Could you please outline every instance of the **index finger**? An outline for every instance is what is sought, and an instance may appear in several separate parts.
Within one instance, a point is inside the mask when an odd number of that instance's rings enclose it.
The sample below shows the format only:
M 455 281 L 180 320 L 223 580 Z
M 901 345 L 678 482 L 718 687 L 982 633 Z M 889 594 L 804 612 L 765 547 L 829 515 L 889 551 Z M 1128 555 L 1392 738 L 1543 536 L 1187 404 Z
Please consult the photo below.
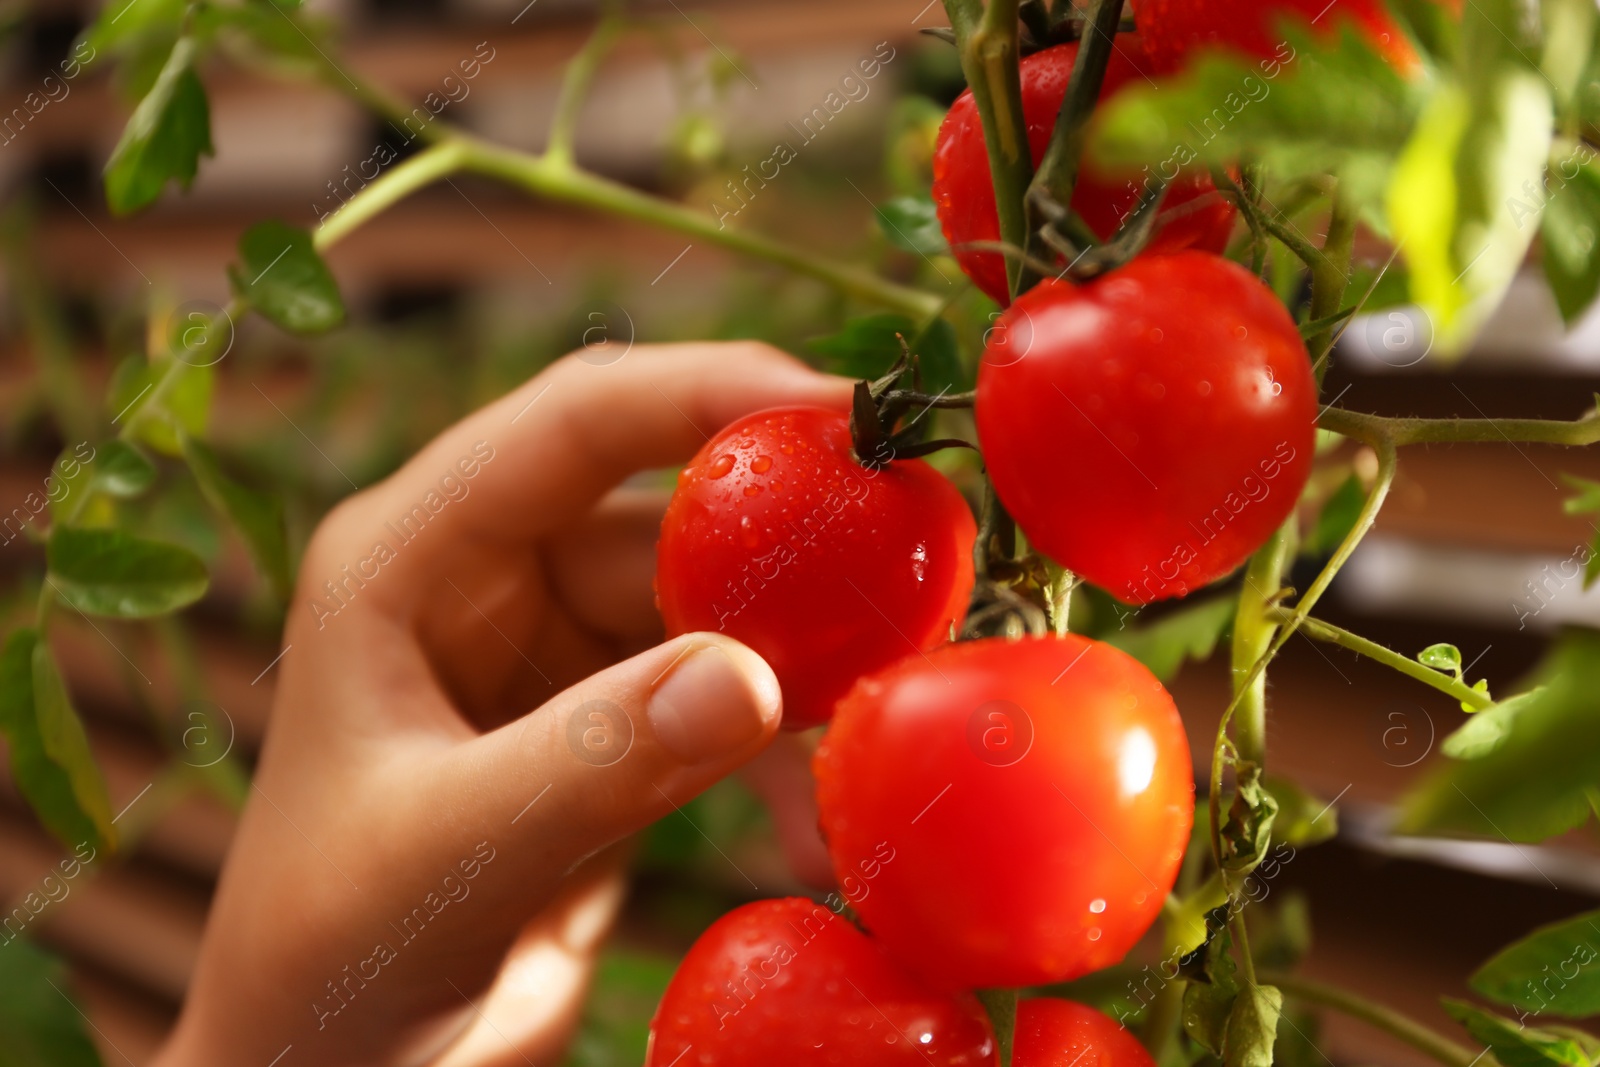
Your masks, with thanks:
M 343 506 L 328 535 L 350 547 L 367 548 L 374 535 L 402 538 L 408 546 L 394 564 L 401 569 L 431 568 L 472 541 L 528 542 L 585 513 L 606 493 L 632 473 L 684 463 L 716 432 L 743 415 L 779 405 L 810 404 L 842 410 L 849 405 L 850 382 L 815 371 L 773 347 L 753 342 L 637 346 L 620 362 L 600 367 L 566 356 L 520 387 L 443 432 L 396 473 Z

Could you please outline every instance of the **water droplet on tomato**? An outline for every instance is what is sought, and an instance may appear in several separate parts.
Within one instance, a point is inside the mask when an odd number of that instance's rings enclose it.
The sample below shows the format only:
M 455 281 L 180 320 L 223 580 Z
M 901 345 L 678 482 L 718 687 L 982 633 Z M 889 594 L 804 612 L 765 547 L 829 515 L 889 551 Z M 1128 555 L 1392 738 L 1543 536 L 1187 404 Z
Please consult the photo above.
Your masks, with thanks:
M 1163 331 L 1159 328 L 1152 328 L 1148 331 L 1147 338 L 1151 343 L 1159 343 L 1163 341 L 1164 337 Z
M 732 471 L 734 464 L 734 457 L 730 454 L 723 454 L 712 463 L 707 473 L 710 479 L 719 479 L 724 477 Z
M 1249 336 L 1249 332 L 1248 328 L 1241 324 L 1236 324 L 1233 329 L 1235 337 L 1242 340 Z
M 1203 397 L 1210 395 L 1212 390 L 1212 386 L 1210 382 L 1206 380 L 1202 380 L 1196 383 L 1196 389 L 1199 395 Z
M 784 484 L 780 479 L 773 479 L 770 483 L 770 488 L 775 492 L 781 492 Z
M 925 544 L 919 542 L 913 549 L 911 555 L 912 568 L 916 581 L 920 582 L 924 581 L 927 564 L 927 552 Z
M 743 515 L 739 523 L 740 538 L 746 549 L 755 549 L 760 545 L 761 541 L 760 533 L 749 515 Z
M 764 473 L 771 468 L 773 462 L 770 456 L 764 455 L 758 455 L 751 460 L 750 469 L 755 473 L 759 474 Z
M 759 484 L 747 484 L 744 488 L 744 496 L 751 497 L 758 495 L 763 491 L 763 487 Z
M 1105 911 L 1106 907 L 1106 900 L 1098 898 L 1089 903 L 1089 910 L 1093 913 L 1099 914 Z
M 792 443 L 786 441 L 779 445 L 779 451 L 785 455 L 792 455 L 794 452 L 794 447 Z
M 1102 931 L 1097 927 L 1091 927 L 1087 932 L 1087 938 L 1091 941 L 1098 941 L 1102 935 Z

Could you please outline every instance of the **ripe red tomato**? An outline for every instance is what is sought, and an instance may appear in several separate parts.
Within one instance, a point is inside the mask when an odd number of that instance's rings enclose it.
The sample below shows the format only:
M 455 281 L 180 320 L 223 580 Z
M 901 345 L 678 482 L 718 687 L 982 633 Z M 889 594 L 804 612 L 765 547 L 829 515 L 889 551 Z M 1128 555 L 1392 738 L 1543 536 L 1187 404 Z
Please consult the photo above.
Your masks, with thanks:
M 645 1067 L 852 1067 L 863 1064 L 916 1067 L 974 1067 L 996 1063 L 997 1049 L 984 1011 L 974 998 L 933 992 L 910 979 L 849 921 L 808 899 L 790 898 L 755 902 L 732 911 L 713 924 L 690 949 L 668 987 L 653 1019 Z
M 855 679 L 906 654 L 940 645 L 964 616 L 975 580 L 971 555 L 976 533 L 972 512 L 952 484 L 922 460 L 899 460 L 866 467 L 853 456 L 847 415 L 817 408 L 785 408 L 756 413 L 728 426 L 705 445 L 681 475 L 665 516 L 658 548 L 657 598 L 670 634 L 719 630 L 749 645 L 773 666 L 785 698 L 784 726 L 798 729 L 824 722 Z
M 1418 57 L 1404 34 L 1389 16 L 1384 0 L 1344 0 L 1335 6 L 1324 0 L 1132 0 L 1135 22 L 1153 70 L 1166 74 L 1183 68 L 1195 52 L 1210 48 L 1237 51 L 1256 59 L 1291 62 L 1295 53 L 1281 32 L 1281 22 L 1292 21 L 1325 37 L 1336 34 L 1341 25 L 1354 24 L 1392 65 L 1406 73 L 1418 67 Z
M 935 986 L 956 989 L 1018 987 L 1067 980 L 1117 963 L 1154 921 L 1171 889 L 1188 840 L 1194 805 L 1191 757 L 1177 709 L 1157 679 L 1133 658 L 1109 645 L 1076 635 L 1011 642 L 995 639 L 950 644 L 862 679 L 843 701 L 814 758 L 820 818 L 836 874 L 856 876 L 880 850 L 893 850 L 853 903 L 866 929 L 903 965 Z
M 1273 293 L 1245 268 L 1207 253 L 1140 258 L 1081 287 L 1047 281 L 1017 300 L 992 331 L 979 373 L 975 411 L 979 439 L 997 495 L 1037 548 L 1077 574 L 1132 604 L 1183 595 L 1231 572 L 1291 514 L 1310 472 L 1317 412 L 1316 386 L 1308 354 L 1294 322 Z
M 933 195 L 944 234 L 953 247 L 956 260 L 977 286 L 1003 306 L 1009 302 L 1005 261 L 1000 253 L 961 250 L 963 242 L 999 241 L 1000 233 L 989 166 L 976 104 L 969 89 L 956 100 L 940 128 L 933 163 Z M 1235 207 L 1217 195 L 1201 206 L 1190 202 L 1215 190 L 1210 178 L 1203 174 L 1180 176 L 1169 188 L 1148 251 L 1174 251 L 1192 246 L 1220 253 L 1225 247 L 1234 222 Z M 1077 53 L 1077 43 L 1067 43 L 1030 55 L 1021 61 L 1023 108 L 1033 160 L 1037 165 L 1049 141 Z M 1097 170 L 1085 160 L 1074 188 L 1071 206 L 1100 238 L 1110 237 L 1137 202 L 1144 188 L 1134 180 Z M 1102 102 L 1129 82 L 1145 83 L 1142 46 L 1136 34 L 1119 34 L 1101 90 Z
M 1051 998 L 1022 1000 L 1018 1006 L 1014 1044 L 1013 1067 L 1155 1067 L 1155 1062 L 1143 1045 L 1124 1027 L 1094 1008 L 1075 1002 Z

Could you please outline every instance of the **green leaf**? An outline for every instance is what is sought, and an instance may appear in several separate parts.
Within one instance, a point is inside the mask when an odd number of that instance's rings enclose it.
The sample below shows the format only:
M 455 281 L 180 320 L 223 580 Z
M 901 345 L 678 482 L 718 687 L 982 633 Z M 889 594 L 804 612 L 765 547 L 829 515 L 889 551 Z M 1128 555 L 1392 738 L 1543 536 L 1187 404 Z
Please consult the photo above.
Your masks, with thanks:
M 1597 30 L 1600 26 L 1596 5 L 1592 0 L 1540 0 L 1543 46 L 1539 59 L 1540 71 L 1553 88 L 1558 112 L 1564 117 L 1574 115 L 1579 90 L 1594 53 Z
M 1380 197 L 1393 155 L 1407 141 L 1426 88 L 1401 76 L 1361 37 L 1347 28 L 1328 40 L 1313 40 L 1301 30 L 1289 32 L 1274 57 L 1259 61 L 1217 54 L 1204 55 L 1179 78 L 1123 89 L 1102 110 L 1090 132 L 1090 153 L 1112 168 L 1210 164 L 1232 166 L 1239 158 L 1254 156 L 1279 180 L 1336 172 L 1342 177 L 1344 195 L 1357 207 Z
M 1322 556 L 1330 553 L 1340 544 L 1353 528 L 1365 503 L 1367 494 L 1359 477 L 1352 473 L 1327 499 L 1312 530 L 1303 543 L 1301 552 L 1310 556 Z
M 107 0 L 95 21 L 83 35 L 73 54 L 82 61 L 94 61 L 104 52 L 127 53 L 139 43 L 153 38 L 175 40 L 179 33 L 187 4 L 186 0 Z
M 1580 490 L 1579 495 L 1564 501 L 1564 510 L 1568 515 L 1600 513 L 1600 483 L 1568 475 L 1562 475 L 1563 481 Z M 1590 545 L 1584 573 L 1584 588 L 1589 589 L 1600 576 L 1600 530 L 1597 530 L 1594 541 Z
M 1235 790 L 1221 829 L 1221 865 L 1224 882 L 1232 893 L 1263 860 L 1270 846 L 1272 830 L 1278 811 L 1278 800 L 1263 786 L 1261 766 L 1249 760 L 1237 760 L 1233 763 L 1235 775 Z
M 26 937 L 0 942 L 0 1043 L 6 1067 L 101 1067 L 102 1061 L 85 1027 L 85 1018 L 67 995 L 68 980 L 65 966 Z
M 1447 643 L 1437 643 L 1426 648 L 1417 654 L 1417 660 L 1422 664 L 1443 673 L 1451 674 L 1459 680 L 1462 675 L 1462 660 L 1458 647 Z
M 228 269 L 234 290 L 267 318 L 289 332 L 305 334 L 323 332 L 341 324 L 346 313 L 335 280 L 316 250 L 310 232 L 272 219 L 253 226 L 240 238 L 239 249 L 241 263 Z
M 75 513 L 81 506 L 81 496 L 91 483 L 94 476 L 94 462 L 98 457 L 93 449 L 89 448 L 89 458 L 85 459 L 82 452 L 86 444 L 63 450 L 54 463 L 45 483 L 45 495 L 49 502 L 52 521 L 59 524 L 66 522 L 66 517 Z
M 1538 841 L 1581 825 L 1591 813 L 1586 791 L 1600 784 L 1600 631 L 1572 630 L 1562 637 L 1535 673 L 1534 688 L 1512 713 L 1503 713 L 1511 722 L 1509 734 L 1473 760 L 1448 764 L 1428 776 L 1403 799 L 1399 832 L 1418 834 L 1463 833 L 1522 842 Z M 1480 743 L 1457 743 L 1458 750 L 1474 751 L 1485 746 Z
M 208 582 L 205 565 L 197 556 L 177 546 L 142 539 L 118 530 L 65 528 L 55 530 L 48 545 L 48 579 L 65 602 L 85 614 L 121 618 L 144 618 L 168 614 L 197 601 L 205 592 Z
M 1440 1000 L 1447 1012 L 1477 1040 L 1488 1047 L 1503 1067 L 1590 1067 L 1589 1060 L 1581 1048 L 1573 1040 L 1487 1013 L 1466 1002 L 1447 997 Z
M 1600 166 L 1596 163 L 1594 150 L 1584 143 L 1562 158 L 1551 158 L 1547 178 L 1550 193 L 1544 203 L 1540 228 L 1543 270 L 1564 321 L 1570 326 L 1592 305 L 1600 288 L 1600 179 Z M 1537 199 L 1519 196 L 1511 201 L 1514 211 L 1527 215 L 1537 210 Z
M 103 841 L 114 842 L 114 832 L 109 798 L 100 770 L 94 759 L 83 724 L 71 703 L 66 687 L 47 644 L 37 639 L 31 651 L 31 669 L 34 700 L 39 732 L 44 751 L 50 760 L 65 771 L 73 794 L 80 808 L 89 816 Z
M 944 319 L 934 319 L 921 336 L 909 317 L 887 313 L 850 319 L 839 333 L 811 340 L 808 344 L 809 349 L 824 358 L 830 372 L 857 379 L 874 379 L 882 376 L 901 357 L 900 335 L 918 357 L 926 390 L 935 393 L 941 390 L 960 391 L 965 389 L 970 379 L 960 359 L 954 328 Z
M 183 368 L 176 385 L 168 391 L 159 411 L 139 417 L 138 437 L 166 455 L 181 455 L 179 431 L 203 436 L 208 419 L 215 381 L 215 367 L 208 365 L 190 365 Z M 118 424 L 133 417 L 149 399 L 149 394 L 171 362 L 149 365 L 141 355 L 132 355 L 120 362 L 113 374 L 107 397 L 107 410 Z
M 105 846 L 107 839 L 90 810 L 77 799 L 70 775 L 46 753 L 34 696 L 33 657 L 38 640 L 36 630 L 25 628 L 10 633 L 0 654 L 0 731 L 9 746 L 12 776 L 29 804 L 52 835 L 69 848 L 87 843 L 97 850 Z
M 1475 760 L 1490 754 L 1511 736 L 1516 717 L 1527 707 L 1542 696 L 1543 689 L 1536 689 L 1530 692 L 1518 694 L 1471 714 L 1467 721 L 1444 739 L 1441 744 L 1441 750 L 1446 756 L 1460 760 Z
M 1271 1067 L 1278 1022 L 1282 1008 L 1282 993 L 1277 987 L 1252 984 L 1241 990 L 1234 1004 L 1226 1025 L 1223 1058 L 1226 1067 Z
M 1198 971 L 1190 973 L 1183 1000 L 1182 1024 L 1189 1037 L 1215 1056 L 1223 1056 L 1227 1039 L 1227 1031 L 1234 1007 L 1240 994 L 1240 985 L 1236 975 L 1236 967 L 1229 952 L 1232 937 L 1226 928 L 1225 908 L 1219 908 L 1208 917 L 1208 926 L 1217 932 L 1204 947 Z
M 1221 596 L 1187 604 L 1149 625 L 1106 633 L 1102 639 L 1137 659 L 1163 682 L 1170 681 L 1186 661 L 1203 661 L 1211 656 L 1217 644 L 1232 622 L 1237 606 L 1235 596 Z
M 1574 1018 L 1600 1015 L 1600 967 L 1592 966 L 1600 955 L 1600 911 L 1593 911 L 1541 927 L 1499 952 L 1474 973 L 1469 982 L 1475 991 L 1498 1003 L 1522 1009 Z
M 111 496 L 122 498 L 134 498 L 146 491 L 154 482 L 157 472 L 150 460 L 135 447 L 119 440 L 113 439 L 102 444 L 96 449 L 94 459 L 94 483 L 97 489 Z
M 926 197 L 900 196 L 876 206 L 875 211 L 877 222 L 888 241 L 897 248 L 926 256 L 948 252 L 948 247 L 932 199 Z
M 1542 184 L 1554 119 L 1550 83 L 1528 63 L 1530 48 L 1517 0 L 1475 0 L 1462 15 L 1462 49 L 1456 79 L 1443 85 L 1431 98 L 1394 170 L 1388 192 L 1388 220 L 1411 270 L 1414 298 L 1432 321 L 1435 353 L 1444 356 L 1460 355 L 1498 304 L 1522 262 L 1536 230 L 1537 205 L 1529 213 L 1517 209 L 1518 199 Z
M 1338 829 L 1338 810 L 1330 803 L 1315 796 L 1289 780 L 1279 777 L 1265 776 L 1262 784 L 1277 805 L 1277 812 L 1271 827 L 1273 840 L 1297 848 L 1315 845 L 1335 837 Z
M 184 457 L 209 504 L 232 522 L 240 533 L 255 564 L 280 598 L 287 599 L 291 591 L 291 578 L 285 521 L 281 502 L 240 485 L 224 473 L 214 452 L 203 442 L 185 435 L 181 442 Z
M 135 109 L 106 166 L 105 183 L 108 205 L 114 214 L 126 215 L 148 205 L 159 196 L 168 180 L 176 180 L 187 189 L 196 174 L 200 156 L 213 154 L 209 125 L 209 107 L 204 89 L 192 67 L 198 47 L 191 37 L 177 40 L 153 87 Z

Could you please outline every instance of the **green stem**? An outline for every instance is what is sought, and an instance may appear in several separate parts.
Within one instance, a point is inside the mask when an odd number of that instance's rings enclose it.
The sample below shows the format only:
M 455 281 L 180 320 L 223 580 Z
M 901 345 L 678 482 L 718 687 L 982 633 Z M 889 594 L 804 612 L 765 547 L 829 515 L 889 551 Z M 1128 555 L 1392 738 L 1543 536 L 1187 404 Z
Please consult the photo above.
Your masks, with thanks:
M 1019 0 L 991 0 L 985 8 L 976 0 L 946 0 L 945 7 L 956 35 L 962 68 L 979 113 L 989 160 L 1002 241 L 1020 249 L 1026 246 L 1027 227 L 1024 200 L 1034 172 L 1021 100 L 1019 61 Z M 1018 292 L 1023 273 L 1021 261 L 1008 257 L 1006 264 L 1009 286 L 1013 296 Z
M 1385 439 L 1397 446 L 1431 443 L 1514 443 L 1583 446 L 1600 442 L 1600 410 L 1593 411 L 1574 421 L 1531 419 L 1431 419 L 1403 417 L 1395 418 L 1366 414 L 1329 407 L 1317 419 L 1321 428 L 1362 440 Z
M 998 1067 L 1011 1067 L 1012 1063 L 1018 998 L 1015 989 L 985 989 L 976 991 L 976 996 L 987 1012 L 994 1032 L 998 1049 Z
M 1308 617 L 1302 621 L 1301 627 L 1307 636 L 1345 648 L 1374 660 L 1434 688 L 1460 702 L 1477 710 L 1489 707 L 1494 701 L 1486 694 L 1473 690 L 1462 681 L 1425 665 L 1359 635 L 1319 619 Z
M 1261 972 L 1260 982 L 1280 988 L 1286 995 L 1306 1002 L 1331 1008 L 1385 1032 L 1436 1060 L 1447 1067 L 1470 1067 L 1478 1059 L 1478 1055 L 1426 1026 L 1383 1005 L 1375 1003 L 1351 991 L 1289 974 L 1276 972 Z
M 1078 171 L 1088 120 L 1097 103 L 1114 44 L 1122 9 L 1121 0 L 1097 0 L 1094 10 L 1087 19 L 1068 85 L 1050 140 L 1025 195 L 1026 237 L 1025 249 L 1031 256 L 1047 256 L 1038 232 L 1048 220 L 1040 217 L 1038 198 L 1045 198 L 1064 209 L 1070 205 Z
M 815 256 L 771 239 L 720 225 L 711 216 L 647 194 L 564 163 L 471 139 L 461 140 L 464 170 L 497 179 L 551 201 L 586 207 L 665 228 L 771 262 L 826 283 L 848 295 L 895 310 L 919 320 L 931 318 L 943 305 L 935 295 L 896 284 L 871 273 Z
M 1311 265 L 1311 300 L 1309 318 L 1313 320 L 1325 319 L 1336 314 L 1342 307 L 1349 280 L 1351 254 L 1357 220 L 1356 212 L 1335 189 L 1332 199 L 1327 231 L 1321 253 Z M 1335 326 L 1330 324 L 1319 331 L 1308 342 L 1308 350 L 1312 358 L 1319 386 L 1328 366 Z
M 138 429 L 158 412 L 189 369 L 195 366 L 168 354 L 167 361 L 155 383 L 125 418 L 118 435 L 119 440 L 131 443 L 136 439 Z M 220 313 L 220 317 L 235 325 L 248 309 L 248 303 L 236 296 Z M 87 493 L 79 502 L 73 513 L 74 518 L 88 504 Z M 208 336 L 216 328 L 218 317 L 211 317 L 206 328 Z
M 1292 558 L 1296 519 L 1292 515 L 1252 557 L 1246 570 L 1234 621 L 1231 654 L 1232 673 L 1241 699 L 1236 716 L 1235 739 L 1239 757 L 1264 767 L 1266 754 L 1266 676 L 1264 671 L 1251 674 L 1251 668 L 1266 651 L 1277 632 L 1277 625 L 1268 612 L 1280 593 L 1284 571 Z
M 419 190 L 462 169 L 467 153 L 467 142 L 453 138 L 442 140 L 403 162 L 364 187 L 332 213 L 324 217 L 313 234 L 313 243 L 319 252 L 325 251 L 373 218 Z
M 566 163 L 572 162 L 574 141 L 579 115 L 603 59 L 623 31 L 623 22 L 612 12 L 608 12 L 601 19 L 582 49 L 567 65 L 549 129 L 545 154 L 551 159 Z
M 1211 843 L 1214 857 L 1220 865 L 1222 857 L 1221 826 L 1222 761 L 1219 755 L 1227 743 L 1229 726 L 1249 687 L 1298 629 L 1370 529 L 1390 490 L 1397 470 L 1397 455 L 1393 442 L 1379 435 L 1367 441 L 1377 450 L 1379 465 L 1376 480 L 1351 529 L 1322 570 L 1281 626 L 1276 637 L 1251 668 L 1219 720 L 1212 758 L 1209 802 Z

